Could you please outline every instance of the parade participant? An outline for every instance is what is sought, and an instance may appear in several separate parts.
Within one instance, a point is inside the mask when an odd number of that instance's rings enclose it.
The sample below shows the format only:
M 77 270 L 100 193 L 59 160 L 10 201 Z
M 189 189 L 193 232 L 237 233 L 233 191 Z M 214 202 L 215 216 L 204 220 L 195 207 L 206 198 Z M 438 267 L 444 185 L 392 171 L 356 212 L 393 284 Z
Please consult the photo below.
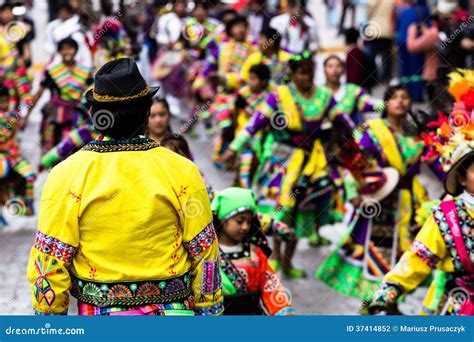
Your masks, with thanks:
M 62 60 L 58 53 L 58 43 L 64 39 L 71 38 L 75 40 L 77 44 L 77 61 L 90 68 L 93 67 L 92 54 L 87 43 L 86 36 L 82 27 L 81 28 L 80 16 L 76 14 L 70 4 L 65 1 L 58 6 L 58 18 L 47 24 L 45 30 L 44 49 L 50 56 L 52 61 L 59 62 Z
M 198 49 L 199 53 L 203 54 L 206 50 L 210 42 L 215 36 L 217 30 L 221 22 L 214 18 L 208 16 L 209 8 L 210 4 L 206 1 L 196 1 L 195 6 L 192 12 L 192 16 L 186 19 L 184 25 L 183 34 L 188 41 L 190 42 L 192 47 Z
M 247 82 L 249 78 L 249 71 L 252 66 L 261 63 L 265 64 L 271 71 L 271 78 L 274 83 L 279 85 L 288 82 L 288 62 L 291 56 L 292 55 L 280 48 L 281 36 L 278 31 L 270 27 L 268 27 L 261 32 L 259 36 L 259 50 L 251 54 L 246 60 L 242 67 L 241 76 L 243 81 Z
M 171 115 L 168 103 L 165 99 L 154 98 L 152 106 L 150 110 L 150 115 L 148 119 L 147 132 L 147 137 L 153 140 L 158 143 L 160 143 L 165 134 L 170 133 L 171 129 L 170 125 Z
M 465 112 L 464 118 L 470 119 L 457 127 L 454 122 L 444 121 L 432 138 L 432 146 L 441 156 L 441 161 L 448 175 L 444 182 L 446 192 L 455 197 L 445 198 L 440 204 L 435 206 L 426 222 L 416 237 L 410 249 L 404 253 L 397 265 L 385 276 L 383 282 L 373 297 L 369 310 L 372 314 L 384 311 L 391 313 L 397 313 L 397 300 L 405 293 L 413 291 L 435 268 L 445 272 L 444 287 L 440 289 L 447 295 L 448 299 L 440 314 L 461 315 L 474 315 L 474 304 L 472 299 L 474 294 L 474 262 L 471 250 L 474 241 L 471 233 L 473 228 L 474 210 L 474 122 L 470 116 L 470 112 Z
M 78 107 L 80 107 L 80 101 L 84 91 L 92 83 L 91 74 L 91 69 L 74 59 L 78 50 L 78 44 L 73 38 L 66 38 L 58 43 L 58 51 L 62 59 L 60 62 L 53 62 L 46 66 L 41 84 L 23 121 L 22 126 L 26 127 L 30 115 L 46 89 L 49 89 L 51 93 L 51 99 L 42 110 L 42 118 L 40 131 L 41 137 L 41 146 L 42 154 L 45 154 L 61 141 L 72 129 L 78 119 L 82 114 Z
M 21 56 L 18 44 L 12 36 L 16 30 L 24 30 L 25 35 L 29 33 L 30 27 L 14 22 L 10 22 L 8 26 L 2 26 L 3 29 L 0 35 L 0 81 L 8 90 L 10 94 L 10 101 L 8 111 L 21 112 L 21 114 L 26 114 L 24 109 L 31 105 L 32 99 L 31 91 L 32 87 L 31 81 L 26 66 L 25 61 Z
M 270 21 L 274 16 L 274 14 L 268 11 L 268 7 L 267 0 L 255 0 L 249 2 L 248 7 L 249 29 L 253 41 L 257 42 L 260 38 L 260 34 L 268 28 L 270 27 Z
M 18 141 L 15 137 L 16 130 L 18 125 L 19 118 L 18 114 L 9 110 L 9 92 L 7 88 L 3 86 L 0 89 L 0 180 L 0 197 L 1 205 L 5 205 L 10 200 L 14 198 L 16 202 L 22 203 L 23 209 L 17 214 L 34 215 L 34 183 L 36 179 L 36 172 L 30 163 L 25 159 L 21 153 Z M 0 223 L 5 223 L 2 217 L 0 212 Z
M 194 91 L 197 91 L 203 88 L 206 83 L 217 79 L 222 86 L 223 93 L 218 96 L 225 96 L 239 87 L 242 83 L 240 75 L 243 63 L 254 50 L 251 44 L 247 39 L 247 19 L 238 15 L 226 23 L 226 32 L 229 39 L 217 45 L 213 46 L 212 50 L 208 52 L 207 61 L 200 75 L 193 84 Z
M 64 160 L 72 154 L 77 151 L 90 142 L 98 138 L 100 134 L 95 128 L 92 119 L 87 114 L 87 102 L 84 97 L 78 107 L 83 113 L 81 120 L 77 120 L 75 128 L 70 131 L 57 145 L 43 155 L 40 162 L 39 170 L 50 169 L 60 162 Z
M 379 113 L 383 113 L 383 101 L 372 99 L 370 95 L 365 92 L 363 88 L 355 84 L 349 83 L 342 83 L 341 78 L 345 72 L 345 64 L 341 58 L 335 55 L 331 55 L 324 60 L 324 72 L 326 80 L 326 85 L 331 91 L 335 100 L 337 101 L 337 106 L 333 109 L 333 113 L 339 111 L 349 115 L 356 125 L 360 124 L 365 121 L 362 115 L 365 113 L 371 113 L 375 112 Z
M 268 182 L 263 190 L 265 196 L 276 201 L 276 208 L 269 209 L 278 219 L 294 227 L 300 203 L 304 200 L 308 203 L 319 203 L 318 207 L 323 213 L 332 188 L 328 173 L 326 157 L 321 143 L 318 137 L 322 122 L 329 117 L 330 113 L 336 103 L 327 87 L 315 86 L 313 81 L 315 66 L 310 51 L 301 54 L 293 57 L 290 61 L 291 81 L 288 86 L 279 86 L 275 93 L 270 94 L 261 109 L 253 115 L 248 124 L 234 140 L 222 158 L 223 161 L 230 159 L 261 130 L 268 127 L 275 138 L 276 144 L 273 148 L 273 155 L 279 159 L 275 162 L 275 173 Z M 283 274 L 287 277 L 298 278 L 305 276 L 305 271 L 293 268 L 291 261 L 296 244 L 286 249 L 285 256 L 281 261 Z M 343 125 L 345 130 L 350 123 L 342 112 L 336 117 L 332 119 Z M 318 225 L 321 212 L 315 214 L 315 225 Z
M 174 0 L 173 3 L 172 11 L 168 13 L 161 16 L 158 21 L 158 30 L 156 38 L 160 48 L 171 48 L 178 40 L 182 31 L 183 25 L 183 21 L 186 15 L 186 10 L 187 2 L 183 0 Z
M 318 46 L 317 26 L 315 20 L 306 12 L 302 3 L 298 0 L 287 0 L 287 7 L 284 13 L 273 18 L 270 22 L 270 26 L 279 31 L 282 38 L 282 48 L 289 52 L 297 54 L 307 50 L 315 53 Z
M 249 119 L 265 102 L 269 94 L 274 91 L 274 87 L 270 85 L 270 71 L 268 67 L 263 64 L 256 64 L 250 70 L 250 78 L 247 85 L 240 89 L 238 94 L 224 102 L 220 103 L 214 103 L 209 110 L 209 115 L 217 118 L 218 126 L 220 131 L 215 144 L 213 159 L 218 164 L 222 155 L 232 141 L 246 125 Z M 252 166 L 258 165 L 257 161 L 261 155 L 262 151 L 262 133 L 254 138 L 252 142 L 241 147 L 238 165 L 238 182 L 242 188 L 250 188 L 255 170 Z
M 380 113 L 383 111 L 383 102 L 374 100 L 366 93 L 364 89 L 357 85 L 352 83 L 342 83 L 341 78 L 345 72 L 345 65 L 342 59 L 335 55 L 331 55 L 324 60 L 324 72 L 326 79 L 326 85 L 331 91 L 337 103 L 330 115 L 336 115 L 340 112 L 348 114 L 353 122 L 357 125 L 365 121 L 363 115 L 375 112 Z M 334 191 L 332 195 L 332 200 L 333 204 L 327 220 L 332 223 L 341 221 L 344 217 L 345 212 L 344 199 L 352 199 L 352 194 L 346 192 L 346 190 L 352 188 L 351 182 L 353 182 L 347 170 L 342 167 L 337 158 L 330 158 L 329 165 L 331 172 L 331 178 L 334 184 Z M 332 156 L 338 149 L 337 144 L 331 144 L 328 139 L 326 146 Z M 309 238 L 311 246 L 317 246 L 317 235 L 312 234 Z M 331 130 L 331 125 L 326 123 L 325 128 L 328 132 L 328 137 L 332 134 L 338 134 L 338 132 Z
M 111 60 L 124 57 L 131 55 L 129 39 L 123 25 L 119 20 L 119 14 L 113 17 L 111 12 L 106 14 L 110 14 L 98 25 L 94 29 L 94 39 L 92 48 L 94 65 L 95 69 L 99 69 L 102 65 Z
M 351 218 L 347 232 L 336 248 L 316 272 L 316 277 L 340 293 L 364 299 L 371 297 L 384 275 L 391 270 L 401 254 L 408 249 L 412 241 L 410 227 L 413 222 L 415 209 L 428 198 L 417 176 L 420 170 L 420 158 L 424 147 L 422 141 L 406 134 L 407 114 L 411 107 L 410 95 L 405 87 L 399 85 L 387 88 L 384 98 L 385 108 L 381 119 L 371 119 L 354 131 L 354 143 L 362 150 L 366 158 L 376 161 L 379 167 L 391 167 L 397 169 L 383 175 L 374 171 L 370 178 L 379 179 L 374 183 L 383 182 L 388 186 L 380 189 L 376 196 L 355 198 L 351 201 L 356 209 Z M 389 184 L 397 185 L 395 191 L 391 191 L 394 187 Z
M 292 315 L 294 311 L 278 276 L 269 264 L 267 258 L 271 252 L 265 237 L 260 228 L 260 223 L 256 214 L 256 205 L 254 195 L 252 191 L 240 188 L 228 188 L 217 193 L 212 203 L 212 208 L 214 215 L 214 222 L 218 236 L 221 259 L 221 273 L 224 297 L 224 315 Z
M 162 147 L 154 141 L 143 136 L 151 105 L 151 99 L 159 89 L 149 87 L 139 72 L 134 60 L 123 58 L 106 63 L 95 75 L 94 88 L 86 93 L 93 122 L 103 122 L 99 130 L 103 135 L 99 140 L 93 141 L 58 165 L 50 172 L 42 194 L 39 226 L 30 256 L 28 275 L 32 292 L 33 307 L 37 314 L 66 314 L 69 306 L 69 293 L 78 299 L 78 315 L 156 315 L 219 314 L 223 311 L 217 240 L 215 234 L 207 191 L 196 166 L 188 160 Z

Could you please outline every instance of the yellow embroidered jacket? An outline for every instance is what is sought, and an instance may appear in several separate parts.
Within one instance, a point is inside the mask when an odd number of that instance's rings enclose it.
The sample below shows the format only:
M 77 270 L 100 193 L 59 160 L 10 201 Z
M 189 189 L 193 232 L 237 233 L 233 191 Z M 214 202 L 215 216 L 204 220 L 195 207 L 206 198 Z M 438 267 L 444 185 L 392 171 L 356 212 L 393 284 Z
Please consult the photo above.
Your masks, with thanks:
M 134 307 L 142 305 L 180 302 L 193 298 L 196 314 L 220 314 L 223 310 L 217 241 L 207 191 L 196 165 L 146 138 L 137 138 L 126 141 L 94 141 L 55 167 L 49 175 L 42 194 L 38 229 L 28 265 L 28 278 L 31 284 L 33 307 L 38 314 L 63 314 L 68 311 L 69 293 L 80 301 L 100 307 Z
M 410 249 L 404 253 L 393 270 L 386 274 L 383 282 L 373 297 L 371 306 L 384 307 L 396 303 L 399 297 L 404 293 L 413 291 L 431 272 L 435 268 L 443 271 L 449 274 L 459 274 L 463 272 L 462 264 L 458 254 L 452 234 L 439 204 L 433 210 L 433 212 L 417 235 Z M 474 211 L 470 208 L 466 206 L 461 197 L 455 198 L 455 203 L 459 219 L 459 223 L 462 233 L 462 237 L 472 260 L 474 259 L 474 255 L 472 251 L 472 247 L 474 243 L 472 232 L 474 228 Z

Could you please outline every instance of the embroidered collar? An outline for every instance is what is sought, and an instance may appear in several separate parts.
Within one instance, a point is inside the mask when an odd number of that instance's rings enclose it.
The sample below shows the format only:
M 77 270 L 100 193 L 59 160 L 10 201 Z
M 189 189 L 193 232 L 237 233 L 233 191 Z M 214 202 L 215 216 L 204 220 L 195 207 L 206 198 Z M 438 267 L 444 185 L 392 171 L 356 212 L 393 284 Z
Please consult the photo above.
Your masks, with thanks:
M 96 140 L 89 143 L 82 148 L 83 151 L 90 151 L 103 153 L 106 152 L 136 151 L 144 151 L 152 149 L 161 146 L 151 139 L 147 138 L 133 138 L 126 140 L 101 140 L 103 141 Z

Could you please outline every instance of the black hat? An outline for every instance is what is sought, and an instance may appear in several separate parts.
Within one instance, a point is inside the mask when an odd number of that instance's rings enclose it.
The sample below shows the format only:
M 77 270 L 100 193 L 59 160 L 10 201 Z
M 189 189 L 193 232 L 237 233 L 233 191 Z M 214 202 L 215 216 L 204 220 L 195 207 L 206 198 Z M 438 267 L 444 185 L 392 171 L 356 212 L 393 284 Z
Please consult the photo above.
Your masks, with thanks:
M 159 87 L 154 87 L 150 88 L 140 73 L 136 63 L 133 59 L 127 58 L 121 58 L 109 62 L 103 65 L 97 72 L 94 79 L 94 88 L 87 91 L 85 95 L 86 100 L 91 104 L 129 104 L 139 102 L 150 99 L 157 93 Z

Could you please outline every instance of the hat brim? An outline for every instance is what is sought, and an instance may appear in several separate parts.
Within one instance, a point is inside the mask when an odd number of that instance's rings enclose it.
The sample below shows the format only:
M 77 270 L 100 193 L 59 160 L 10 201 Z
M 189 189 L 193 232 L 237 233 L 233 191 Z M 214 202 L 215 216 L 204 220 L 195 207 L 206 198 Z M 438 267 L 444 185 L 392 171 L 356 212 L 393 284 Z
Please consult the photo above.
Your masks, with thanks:
M 385 175 L 387 180 L 378 190 L 372 193 L 362 195 L 362 199 L 372 199 L 380 202 L 391 194 L 395 189 L 398 184 L 400 177 L 399 172 L 395 168 L 391 167 L 386 167 L 381 170 Z
M 470 151 L 472 152 L 469 152 L 454 164 L 450 169 L 448 173 L 444 184 L 445 190 L 448 193 L 452 195 L 457 195 L 457 192 L 458 184 L 456 175 L 459 168 L 466 159 L 474 155 L 474 151 Z
M 133 99 L 132 100 L 128 99 L 113 101 L 99 101 L 93 98 L 93 91 L 92 89 L 88 90 L 85 94 L 86 101 L 90 104 L 121 104 L 136 103 L 148 100 L 154 97 L 160 88 L 161 87 L 150 87 L 149 90 L 148 94 L 142 97 L 137 98 Z

